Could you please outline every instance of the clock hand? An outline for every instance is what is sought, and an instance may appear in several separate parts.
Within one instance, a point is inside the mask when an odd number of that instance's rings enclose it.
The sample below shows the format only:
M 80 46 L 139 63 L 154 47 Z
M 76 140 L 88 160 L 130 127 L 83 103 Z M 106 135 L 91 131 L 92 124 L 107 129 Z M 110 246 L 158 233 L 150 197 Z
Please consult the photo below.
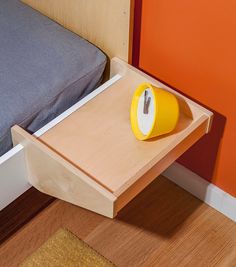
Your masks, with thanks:
M 149 107 L 151 100 L 151 96 L 150 98 L 149 96 L 147 100 L 147 91 L 145 89 L 144 98 L 144 103 L 143 112 L 144 114 L 148 114 L 149 112 Z
M 143 112 L 144 114 L 148 114 L 147 103 L 147 92 L 145 89 L 144 96 L 144 101 Z
M 148 97 L 148 99 L 146 103 L 147 115 L 149 112 L 149 108 L 151 100 L 151 97 Z

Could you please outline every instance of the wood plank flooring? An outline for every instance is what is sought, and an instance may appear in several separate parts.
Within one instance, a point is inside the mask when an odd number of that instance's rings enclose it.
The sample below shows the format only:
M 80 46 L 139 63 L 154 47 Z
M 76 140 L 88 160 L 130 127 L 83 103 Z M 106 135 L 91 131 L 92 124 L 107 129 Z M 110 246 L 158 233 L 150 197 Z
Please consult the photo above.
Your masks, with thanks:
M 15 234 L 0 247 L 0 267 L 15 267 L 34 251 L 50 237 L 58 228 L 63 227 L 68 229 L 118 266 L 192 266 L 227 266 L 232 267 L 236 266 L 236 223 L 209 207 L 163 177 L 159 177 L 121 211 L 116 219 L 112 220 L 64 202 L 57 200 L 39 214 Z

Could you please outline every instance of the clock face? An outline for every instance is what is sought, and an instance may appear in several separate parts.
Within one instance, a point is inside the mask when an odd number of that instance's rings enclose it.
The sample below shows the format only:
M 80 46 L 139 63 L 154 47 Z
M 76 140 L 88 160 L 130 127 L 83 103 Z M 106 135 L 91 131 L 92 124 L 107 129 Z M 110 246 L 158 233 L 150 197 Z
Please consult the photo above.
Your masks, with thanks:
M 152 89 L 147 88 L 147 89 L 143 91 L 139 99 L 138 106 L 137 114 L 138 126 L 143 135 L 147 135 L 150 131 L 152 128 L 155 117 L 155 113 L 154 98 L 153 94 L 151 90 Z

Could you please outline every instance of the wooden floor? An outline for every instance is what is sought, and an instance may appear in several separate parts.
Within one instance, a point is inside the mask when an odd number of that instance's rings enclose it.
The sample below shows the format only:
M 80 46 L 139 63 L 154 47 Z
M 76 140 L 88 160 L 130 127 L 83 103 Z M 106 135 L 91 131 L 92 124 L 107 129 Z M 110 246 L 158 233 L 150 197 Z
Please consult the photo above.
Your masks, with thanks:
M 68 229 L 85 241 L 91 246 L 118 266 L 193 266 L 236 266 L 236 224 L 219 213 L 198 200 L 163 177 L 159 177 L 143 192 L 121 211 L 116 219 L 112 220 L 61 201 L 55 201 L 8 240 L 0 248 L 0 267 L 14 267 L 46 241 L 58 228 L 63 227 Z

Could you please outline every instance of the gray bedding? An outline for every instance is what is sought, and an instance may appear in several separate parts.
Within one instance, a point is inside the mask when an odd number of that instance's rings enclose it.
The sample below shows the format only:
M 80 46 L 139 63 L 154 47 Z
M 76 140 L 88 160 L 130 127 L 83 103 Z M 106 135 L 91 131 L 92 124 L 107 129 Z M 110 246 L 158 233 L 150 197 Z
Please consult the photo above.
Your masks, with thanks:
M 88 42 L 67 30 L 51 20 L 18 1 L 14 0 L 0 0 L 0 156 L 12 147 L 10 131 L 11 126 L 17 124 L 23 127 L 29 131 L 34 132 L 96 88 L 100 82 L 106 62 L 106 57 L 100 50 Z

